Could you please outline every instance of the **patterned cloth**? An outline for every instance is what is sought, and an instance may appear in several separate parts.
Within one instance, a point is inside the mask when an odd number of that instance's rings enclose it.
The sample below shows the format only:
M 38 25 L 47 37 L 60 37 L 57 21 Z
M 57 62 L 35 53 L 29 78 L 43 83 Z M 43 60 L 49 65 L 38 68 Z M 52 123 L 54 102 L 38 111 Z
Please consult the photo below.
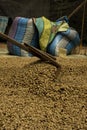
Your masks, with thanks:
M 57 33 L 60 32 L 67 31 L 69 27 L 69 26 L 66 20 L 64 19 L 60 19 L 59 21 L 53 22 L 44 17 L 39 17 L 41 18 L 37 18 L 33 21 L 36 21 L 34 22 L 38 30 L 39 34 L 39 41 L 40 47 L 42 51 L 46 51 L 47 47 L 53 40 Z
M 16 17 L 13 22 L 8 35 L 12 38 L 14 39 L 16 33 L 18 21 L 19 21 L 20 17 Z M 15 55 L 16 51 L 15 53 L 16 49 L 15 51 L 15 45 L 11 44 L 13 43 L 7 42 L 7 44 L 8 50 L 10 54 L 14 54 Z
M 0 31 L 1 33 L 5 33 L 6 28 L 8 24 L 8 17 L 2 16 L 0 16 Z
M 43 51 L 45 51 L 51 54 L 51 55 L 58 56 L 59 54 L 59 48 L 65 48 L 67 50 L 67 54 L 70 54 L 73 49 L 78 45 L 80 44 L 80 40 L 78 32 L 74 29 L 70 28 L 68 24 L 68 18 L 65 16 L 57 20 L 55 21 L 57 22 L 53 22 L 44 17 L 29 19 L 30 18 L 16 17 L 13 22 L 13 23 L 9 32 L 9 36 L 17 41 L 21 44 L 27 43 L 28 44 L 42 50 Z M 31 56 L 33 55 L 13 44 L 8 42 L 8 49 L 10 53 L 11 54 L 21 56 Z
M 35 29 L 35 27 L 33 23 L 33 20 L 28 18 L 20 17 L 16 17 L 14 20 L 9 33 L 9 36 L 17 41 L 21 44 L 26 43 L 32 46 L 37 47 L 38 47 L 38 41 L 37 37 L 38 39 L 37 33 Z M 10 43 L 8 43 L 8 49 L 10 53 L 11 54 L 21 56 L 31 56 L 31 53 L 29 53 L 26 51 L 25 51 L 17 46 L 14 45 Z
M 53 55 L 58 56 L 59 54 L 59 48 L 65 48 L 67 50 L 67 54 L 70 54 L 74 48 L 80 44 L 80 40 L 78 32 L 74 29 L 73 28 L 69 28 L 67 31 L 58 33 L 51 44 L 50 43 L 47 49 L 47 52 Z

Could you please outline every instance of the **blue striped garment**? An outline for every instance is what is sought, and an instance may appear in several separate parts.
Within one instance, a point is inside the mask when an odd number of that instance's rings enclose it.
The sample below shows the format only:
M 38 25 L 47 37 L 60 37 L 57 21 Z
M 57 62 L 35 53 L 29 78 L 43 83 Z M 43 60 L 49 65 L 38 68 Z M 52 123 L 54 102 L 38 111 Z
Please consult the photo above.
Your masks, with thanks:
M 14 20 L 11 28 L 9 34 L 10 37 L 13 38 L 21 44 L 26 43 L 29 45 L 33 46 L 38 48 L 39 44 L 38 42 L 39 40 L 38 33 L 36 29 L 32 19 L 28 18 L 20 17 L 16 17 L 18 18 L 14 18 L 16 19 Z M 27 52 L 27 51 L 24 50 L 15 45 L 8 43 L 8 49 L 10 53 L 11 54 L 19 56 L 32 56 L 32 54 Z
M 19 21 L 20 17 L 16 17 L 13 22 L 11 28 L 10 28 L 8 36 L 14 39 L 14 37 L 16 33 L 18 21 Z M 15 54 L 14 49 L 15 45 L 11 44 L 13 43 L 7 42 L 8 52 L 9 50 L 10 54 Z
M 18 22 L 17 27 L 16 33 L 14 37 L 14 39 L 20 43 L 22 43 L 23 38 L 26 30 L 28 19 L 26 18 L 27 19 L 23 18 L 20 18 Z M 16 55 L 21 56 L 21 50 L 18 46 L 14 46 L 14 50 L 16 51 Z
M 80 44 L 80 40 L 79 35 L 77 31 L 71 28 L 67 30 L 68 31 L 58 33 L 50 45 L 49 46 L 48 45 L 47 52 L 55 56 L 58 56 L 59 54 L 59 48 L 65 48 L 67 50 L 67 54 L 70 54 L 74 48 Z

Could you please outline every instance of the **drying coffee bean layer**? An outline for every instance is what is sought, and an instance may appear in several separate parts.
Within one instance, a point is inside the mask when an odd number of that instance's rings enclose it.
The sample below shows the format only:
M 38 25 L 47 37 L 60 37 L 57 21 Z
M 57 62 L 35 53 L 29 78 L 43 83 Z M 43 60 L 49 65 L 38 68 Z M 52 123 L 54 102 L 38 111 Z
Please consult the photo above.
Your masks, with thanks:
M 87 59 L 79 58 L 72 59 L 70 58 L 58 58 L 57 61 L 61 66 L 61 71 L 54 66 L 46 62 L 42 61 L 41 61 L 37 58 L 33 57 L 35 58 L 12 57 L 0 57 L 0 130 L 86 130 L 87 128 Z

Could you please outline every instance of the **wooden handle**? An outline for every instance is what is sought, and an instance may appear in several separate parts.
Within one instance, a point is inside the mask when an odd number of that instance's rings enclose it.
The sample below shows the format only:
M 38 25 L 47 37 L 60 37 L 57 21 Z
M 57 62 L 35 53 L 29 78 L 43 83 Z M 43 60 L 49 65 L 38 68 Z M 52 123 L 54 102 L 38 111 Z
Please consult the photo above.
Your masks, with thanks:
M 4 34 L 0 32 L 0 37 L 1 37 L 15 45 L 23 49 L 24 50 L 26 50 L 28 52 L 33 52 L 31 53 L 44 60 L 50 61 L 49 62 L 57 67 L 61 68 L 61 67 L 55 60 L 55 58 L 54 60 L 52 56 L 49 56 L 49 54 L 47 54 L 38 49 L 27 44 L 25 44 L 27 43 L 21 44 L 15 40 L 11 38 L 5 34 Z
M 43 52 L 40 50 L 25 43 L 24 42 L 25 47 L 26 45 L 27 47 L 32 53 L 33 54 L 40 58 L 48 61 L 57 67 L 60 67 L 61 68 L 59 64 L 50 56 L 44 52 Z
M 83 2 L 71 13 L 68 17 L 69 20 L 74 14 L 75 14 L 86 4 L 87 0 Z

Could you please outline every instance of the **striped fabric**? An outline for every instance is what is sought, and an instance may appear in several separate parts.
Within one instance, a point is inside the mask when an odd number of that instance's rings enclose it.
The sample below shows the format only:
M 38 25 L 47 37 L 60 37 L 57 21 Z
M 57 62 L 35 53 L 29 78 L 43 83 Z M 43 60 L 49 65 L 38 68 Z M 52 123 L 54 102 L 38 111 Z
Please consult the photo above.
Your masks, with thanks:
M 38 45 L 38 38 L 37 34 L 38 35 L 36 31 L 35 32 L 35 27 L 33 23 L 32 19 L 20 17 L 16 17 L 14 21 L 13 22 L 12 26 L 9 33 L 9 36 L 17 41 L 21 44 L 26 43 L 32 46 L 37 47 Z M 10 43 L 8 43 L 8 49 L 10 54 L 21 56 L 32 56 L 31 53 L 29 53 L 23 50 L 17 46 L 14 45 Z
M 70 27 L 67 31 L 58 33 L 53 41 L 48 47 L 47 52 L 53 55 L 58 56 L 59 52 L 59 48 L 63 48 L 67 49 L 67 54 L 70 54 L 74 48 L 80 44 L 80 40 L 79 35 L 76 30 L 75 30 L 71 28 Z
M 21 44 L 27 43 L 27 44 L 35 47 L 42 50 L 43 51 L 45 51 L 51 54 L 51 55 L 58 56 L 59 52 L 59 48 L 63 48 L 67 49 L 67 54 L 70 54 L 74 48 L 80 44 L 80 40 L 78 32 L 74 29 L 69 27 L 68 22 L 68 20 L 64 17 L 63 17 L 59 19 L 55 22 L 52 22 L 44 17 L 40 18 L 36 18 L 35 21 L 32 19 L 21 17 L 16 17 L 14 20 L 9 32 L 9 36 L 17 41 Z M 27 52 L 24 50 L 13 44 L 8 42 L 7 44 L 10 55 L 11 54 L 19 56 L 32 56 L 32 54 Z
M 8 24 L 8 17 L 2 16 L 0 16 L 0 31 L 1 33 L 5 33 L 6 28 Z
M 12 38 L 14 39 L 14 37 L 16 33 L 18 21 L 19 21 L 20 17 L 16 17 L 13 22 L 8 35 Z M 15 47 L 16 46 L 8 42 L 7 43 L 8 50 L 10 54 L 14 54 L 15 56 L 15 49 L 14 49 Z

